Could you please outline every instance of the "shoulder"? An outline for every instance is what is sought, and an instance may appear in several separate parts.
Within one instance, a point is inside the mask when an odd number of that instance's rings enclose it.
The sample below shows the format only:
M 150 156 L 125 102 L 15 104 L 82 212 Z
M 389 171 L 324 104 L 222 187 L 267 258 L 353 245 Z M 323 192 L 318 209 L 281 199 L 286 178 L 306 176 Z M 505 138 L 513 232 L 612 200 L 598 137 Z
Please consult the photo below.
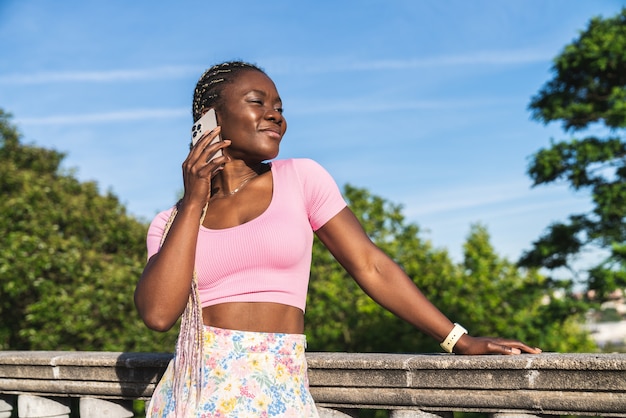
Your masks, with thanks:
M 316 188 L 323 188 L 334 185 L 335 181 L 329 172 L 320 164 L 314 160 L 307 158 L 293 158 L 291 159 L 277 160 L 272 163 L 272 169 L 277 178 L 295 182 L 305 189 Z
M 170 207 L 170 208 L 160 212 L 153 218 L 150 224 L 150 229 L 158 229 L 163 230 L 171 215 L 174 208 L 174 206 Z
M 307 158 L 293 158 L 295 159 L 278 160 L 273 163 L 272 167 L 280 182 L 285 182 L 294 185 L 302 196 L 312 229 L 316 231 L 347 205 L 334 179 L 318 162 Z
M 316 161 L 312 159 L 308 158 L 293 158 L 289 159 L 285 159 L 272 161 L 272 168 L 278 171 L 295 171 L 299 173 L 305 174 L 314 173 L 318 173 L 322 172 L 327 173 L 323 166 Z
M 172 207 L 168 209 L 159 213 L 155 216 L 150 224 L 147 234 L 147 242 L 148 258 L 155 254 L 159 250 L 164 232 L 167 224 L 174 208 Z

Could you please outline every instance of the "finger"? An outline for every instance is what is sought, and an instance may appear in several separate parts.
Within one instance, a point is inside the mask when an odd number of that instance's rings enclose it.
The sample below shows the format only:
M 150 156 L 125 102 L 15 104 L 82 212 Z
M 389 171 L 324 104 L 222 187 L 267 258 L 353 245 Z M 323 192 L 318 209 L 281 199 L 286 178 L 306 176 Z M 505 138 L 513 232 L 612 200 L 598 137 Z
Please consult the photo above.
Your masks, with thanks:
M 534 354 L 538 354 L 542 352 L 541 348 L 527 346 L 528 345 L 516 340 L 506 340 L 502 342 L 502 344 L 519 349 L 523 352 L 531 353 Z
M 187 159 L 192 165 L 201 160 L 202 154 L 205 150 L 208 145 L 218 136 L 221 131 L 221 127 L 218 126 L 212 130 L 203 134 L 191 148 Z M 218 142 L 223 142 L 221 141 L 215 141 Z
M 230 161 L 230 157 L 221 151 L 230 145 L 230 141 L 220 141 L 220 142 L 206 147 L 200 155 L 200 161 L 203 161 L 202 171 L 210 171 L 211 176 L 215 175 L 217 171 L 223 170 L 224 165 Z
M 224 153 L 219 151 L 230 146 L 231 142 L 230 140 L 225 140 L 217 142 L 207 145 L 203 150 L 201 155 L 206 158 L 207 163 L 214 159 L 219 157 L 224 156 Z M 229 158 L 227 158 L 222 162 L 227 162 Z M 216 153 L 218 155 L 216 158 Z
M 208 144 L 216 137 L 220 134 L 221 130 L 221 126 L 218 126 L 213 129 L 207 132 L 203 133 L 194 146 L 194 148 L 204 149 L 203 148 Z
M 195 172 L 200 176 L 205 175 L 207 171 L 214 174 L 215 168 L 222 167 L 227 162 L 231 159 L 227 157 L 224 154 L 216 156 L 216 155 L 220 150 L 230 146 L 231 141 L 227 140 L 223 141 L 218 141 L 212 144 L 211 143 L 215 138 L 219 132 L 213 132 L 212 130 L 210 135 L 204 136 L 198 142 L 191 150 L 185 162 L 185 164 L 189 167 L 190 171 Z
M 504 348 L 505 352 L 505 354 L 517 355 L 521 354 L 521 350 L 518 348 L 507 346 L 501 346 Z

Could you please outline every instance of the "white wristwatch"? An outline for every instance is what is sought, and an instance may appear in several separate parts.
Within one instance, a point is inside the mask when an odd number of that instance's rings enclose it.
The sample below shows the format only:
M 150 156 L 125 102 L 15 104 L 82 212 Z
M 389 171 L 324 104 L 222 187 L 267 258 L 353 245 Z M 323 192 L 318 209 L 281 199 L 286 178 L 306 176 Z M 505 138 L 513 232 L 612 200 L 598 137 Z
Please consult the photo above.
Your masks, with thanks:
M 447 353 L 452 353 L 454 347 L 457 342 L 463 334 L 467 334 L 469 332 L 463 327 L 459 323 L 454 323 L 454 327 L 445 339 L 440 345 Z

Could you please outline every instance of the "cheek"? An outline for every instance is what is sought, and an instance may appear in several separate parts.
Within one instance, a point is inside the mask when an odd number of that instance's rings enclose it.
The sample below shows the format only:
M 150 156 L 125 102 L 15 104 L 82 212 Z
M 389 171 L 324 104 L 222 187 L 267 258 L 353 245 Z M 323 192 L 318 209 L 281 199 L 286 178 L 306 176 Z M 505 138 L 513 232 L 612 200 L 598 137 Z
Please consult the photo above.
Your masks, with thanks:
M 220 122 L 221 126 L 221 134 L 223 139 L 228 139 L 232 140 L 232 139 L 241 135 L 240 132 L 242 125 L 241 121 L 237 118 L 231 117 L 226 117 Z

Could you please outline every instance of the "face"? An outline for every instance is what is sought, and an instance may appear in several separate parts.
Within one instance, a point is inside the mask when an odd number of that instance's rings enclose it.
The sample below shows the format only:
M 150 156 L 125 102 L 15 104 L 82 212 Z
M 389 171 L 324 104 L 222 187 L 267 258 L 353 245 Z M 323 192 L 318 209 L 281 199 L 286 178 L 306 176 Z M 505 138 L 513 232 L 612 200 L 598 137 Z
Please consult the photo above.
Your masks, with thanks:
M 222 92 L 223 103 L 217 110 L 218 120 L 221 127 L 221 135 L 223 139 L 231 140 L 232 142 L 227 152 L 232 158 L 252 161 L 262 161 L 274 158 L 278 155 L 279 146 L 287 127 L 287 123 L 282 114 L 282 102 L 275 86 L 271 79 L 261 72 L 253 70 L 248 70 L 240 73 L 234 81 L 225 86 Z

